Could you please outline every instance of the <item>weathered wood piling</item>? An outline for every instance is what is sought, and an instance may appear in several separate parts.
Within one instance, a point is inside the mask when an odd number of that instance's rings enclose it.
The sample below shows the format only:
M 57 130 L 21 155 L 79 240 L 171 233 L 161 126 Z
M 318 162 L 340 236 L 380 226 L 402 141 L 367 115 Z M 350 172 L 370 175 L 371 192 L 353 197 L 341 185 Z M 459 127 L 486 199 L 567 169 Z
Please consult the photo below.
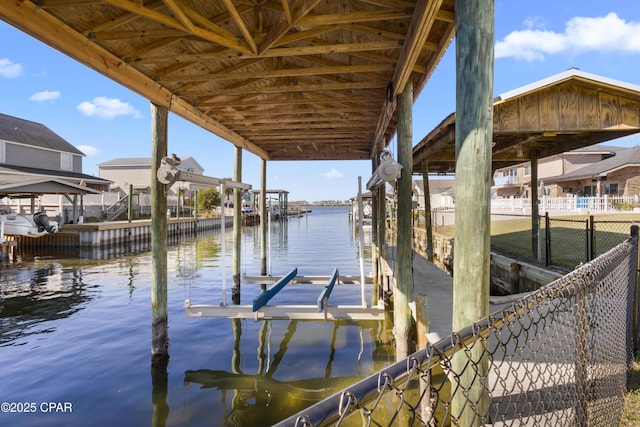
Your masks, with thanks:
M 165 364 L 169 357 L 168 350 L 169 345 L 168 328 L 168 299 L 167 272 L 168 262 L 167 258 L 168 252 L 167 237 L 167 198 L 164 184 L 155 179 L 157 172 L 163 158 L 167 156 L 168 148 L 168 108 L 151 103 L 152 128 L 152 178 L 151 182 L 152 216 L 152 232 L 151 236 L 152 258 L 152 274 L 151 297 L 152 321 L 152 342 L 151 346 L 152 364 Z
M 456 35 L 456 129 L 455 139 L 456 167 L 455 245 L 454 250 L 453 300 L 453 332 L 460 330 L 489 315 L 490 263 L 490 210 L 491 158 L 493 123 L 494 9 L 494 1 L 457 0 L 455 9 Z M 455 394 L 452 403 L 452 416 L 460 426 L 478 426 L 487 421 L 481 417 L 488 415 L 488 397 L 483 382 L 478 379 L 488 377 L 488 363 L 486 354 L 479 340 L 470 350 L 457 352 L 453 359 L 453 371 L 458 373 L 456 386 L 467 392 Z M 473 407 L 467 402 L 477 402 Z

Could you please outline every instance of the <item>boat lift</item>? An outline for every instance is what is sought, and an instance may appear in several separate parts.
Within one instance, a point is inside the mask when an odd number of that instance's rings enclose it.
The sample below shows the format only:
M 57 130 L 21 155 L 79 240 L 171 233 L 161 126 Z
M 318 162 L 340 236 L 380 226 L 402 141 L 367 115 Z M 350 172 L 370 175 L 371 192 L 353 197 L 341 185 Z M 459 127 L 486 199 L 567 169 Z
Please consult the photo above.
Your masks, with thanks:
M 297 276 L 297 267 L 278 279 L 271 276 L 262 276 L 244 277 L 245 283 L 274 284 L 271 288 L 264 291 L 254 299 L 252 306 L 244 305 L 226 305 L 226 271 L 223 263 L 222 282 L 223 299 L 221 305 L 195 305 L 187 298 L 184 303 L 185 315 L 191 317 L 252 318 L 256 320 L 279 319 L 296 320 L 381 320 L 384 316 L 384 309 L 382 305 L 368 307 L 365 298 L 365 278 L 363 268 L 363 249 L 361 236 L 360 247 L 360 262 L 361 270 L 360 281 L 362 301 L 360 305 L 343 305 L 329 306 L 328 301 L 336 283 L 358 283 L 352 276 L 340 277 L 337 267 L 330 276 Z M 222 195 L 226 187 L 243 190 L 251 190 L 251 185 L 182 171 L 177 168 L 182 161 L 174 155 L 163 159 L 157 173 L 157 178 L 161 183 L 170 185 L 177 181 L 184 181 L 205 186 L 219 185 Z M 325 284 L 314 305 L 284 305 L 268 306 L 267 303 L 286 286 L 292 283 Z M 221 250 L 224 257 L 225 251 L 225 221 L 221 220 Z M 362 218 L 360 218 L 360 229 L 362 237 Z M 358 196 L 361 202 L 361 189 Z
M 384 308 L 380 306 L 367 307 L 366 304 L 354 305 L 343 305 L 329 306 L 329 298 L 337 282 L 348 283 L 357 283 L 358 281 L 347 276 L 342 280 L 336 267 L 331 276 L 297 276 L 298 269 L 294 268 L 285 275 L 278 278 L 268 276 L 256 276 L 251 278 L 257 283 L 275 282 L 272 286 L 254 298 L 252 305 L 194 305 L 185 300 L 185 313 L 187 317 L 217 317 L 262 320 L 380 320 L 384 318 Z M 293 283 L 302 284 L 325 284 L 318 297 L 315 305 L 266 305 L 278 292 Z M 365 283 L 361 283 L 361 287 L 365 287 Z
M 261 320 L 384 320 L 384 307 L 382 302 L 375 306 L 368 306 L 366 300 L 365 286 L 373 281 L 368 281 L 364 274 L 363 257 L 362 217 L 359 221 L 360 233 L 360 279 L 352 276 L 340 276 L 337 267 L 330 276 L 297 276 L 298 271 L 296 267 L 285 275 L 278 278 L 271 276 L 243 276 L 244 283 L 267 284 L 274 286 L 264 291 L 254 299 L 252 305 L 228 305 L 224 302 L 219 305 L 192 305 L 189 300 L 185 302 L 185 314 L 189 317 L 211 317 L 240 318 Z M 275 295 L 288 285 L 293 283 L 304 284 L 325 284 L 316 301 L 316 305 L 277 305 L 271 306 L 267 304 Z M 361 305 L 329 305 L 329 298 L 336 284 L 360 283 L 361 293 Z M 361 204 L 361 190 L 358 195 Z

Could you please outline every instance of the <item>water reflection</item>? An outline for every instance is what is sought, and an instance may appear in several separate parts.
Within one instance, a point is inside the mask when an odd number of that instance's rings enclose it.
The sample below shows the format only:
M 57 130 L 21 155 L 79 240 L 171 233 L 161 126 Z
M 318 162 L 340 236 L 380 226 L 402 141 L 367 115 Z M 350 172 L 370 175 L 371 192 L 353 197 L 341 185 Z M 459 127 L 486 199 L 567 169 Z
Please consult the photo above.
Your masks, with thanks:
M 219 231 L 199 233 L 197 238 L 171 242 L 168 252 L 168 303 L 172 360 L 165 366 L 149 366 L 151 255 L 144 243 L 109 249 L 79 250 L 43 254 L 22 252 L 19 262 L 0 266 L 0 364 L 4 369 L 0 381 L 16 400 L 50 399 L 73 402 L 75 411 L 62 421 L 59 414 L 39 414 L 40 425 L 138 425 L 169 426 L 232 425 L 255 426 L 270 425 L 395 361 L 390 333 L 378 322 L 356 322 L 263 321 L 185 318 L 182 305 L 185 298 L 204 303 L 216 302 L 222 291 L 223 275 L 231 274 L 232 233 L 227 233 L 226 254 L 222 254 Z M 345 212 L 327 209 L 307 218 L 272 223 L 272 257 L 275 275 L 296 265 L 305 275 L 326 275 L 337 266 L 344 275 L 355 275 L 359 271 L 352 233 Z M 261 264 L 259 227 L 244 227 L 242 237 L 243 272 L 259 275 Z M 319 288 L 297 287 L 279 297 L 282 304 L 307 304 L 315 301 Z M 332 304 L 349 304 L 360 301 L 359 287 L 346 286 L 335 289 Z M 3 414 L 2 425 L 31 427 L 35 419 Z M 260 291 L 253 285 L 243 286 L 243 297 L 249 301 Z
M 339 390 L 364 378 L 372 372 L 380 369 L 394 360 L 393 348 L 386 339 L 389 331 L 383 331 L 383 322 L 376 321 L 364 322 L 333 321 L 328 356 L 321 371 L 317 369 L 322 358 L 317 353 L 307 360 L 307 371 L 290 372 L 293 368 L 283 361 L 300 325 L 311 322 L 293 320 L 289 321 L 275 353 L 271 355 L 274 322 L 282 326 L 284 321 L 263 321 L 258 332 L 257 347 L 257 374 L 244 373 L 242 367 L 248 364 L 241 353 L 241 343 L 244 323 L 238 319 L 232 319 L 234 343 L 230 369 L 226 370 L 204 368 L 184 371 L 184 385 L 199 384 L 201 389 L 216 389 L 224 414 L 209 414 L 223 420 L 226 426 L 252 426 L 271 425 L 333 394 Z M 339 349 L 349 353 L 348 358 L 358 367 L 345 369 L 345 360 L 340 361 L 334 374 L 334 362 Z M 344 342 L 357 331 L 360 343 Z M 365 356 L 365 341 L 369 343 L 372 351 Z M 370 364 L 365 370 L 360 362 L 365 358 Z M 338 339 L 340 328 L 350 329 Z
M 2 270 L 2 280 L 0 284 L 0 347 L 34 334 L 47 333 L 53 331 L 53 327 L 38 328 L 43 324 L 69 317 L 81 309 L 83 305 L 94 297 L 86 292 L 87 286 L 84 282 L 82 269 L 64 269 L 59 263 L 51 263 L 37 268 Z
M 165 427 L 168 419 L 170 410 L 167 402 L 168 388 L 168 359 L 165 359 L 159 362 L 151 364 L 152 394 L 152 403 L 153 407 L 152 414 L 152 427 Z

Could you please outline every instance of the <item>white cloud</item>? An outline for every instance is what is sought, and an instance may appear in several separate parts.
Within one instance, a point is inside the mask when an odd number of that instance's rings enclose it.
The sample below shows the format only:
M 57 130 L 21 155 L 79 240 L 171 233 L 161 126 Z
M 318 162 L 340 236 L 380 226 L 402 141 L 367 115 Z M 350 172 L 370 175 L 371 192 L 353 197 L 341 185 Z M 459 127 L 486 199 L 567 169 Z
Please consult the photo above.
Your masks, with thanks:
M 333 167 L 331 170 L 322 174 L 325 178 L 330 179 L 340 178 L 344 175 Z
M 83 102 L 76 107 L 84 116 L 93 117 L 93 116 L 104 119 L 112 119 L 121 116 L 131 116 L 134 118 L 141 118 L 142 114 L 131 105 L 118 99 L 103 97 L 96 97 L 91 102 L 87 101 Z
M 95 147 L 87 145 L 79 145 L 75 147 L 88 156 L 94 156 L 100 153 L 99 149 Z
M 49 101 L 54 100 L 59 98 L 61 94 L 59 91 L 42 91 L 34 94 L 29 98 L 29 100 L 38 102 Z
M 542 29 L 531 29 L 541 22 L 538 17 L 525 20 L 525 25 L 528 29 L 510 32 L 503 40 L 497 42 L 495 46 L 495 58 L 511 57 L 528 61 L 543 61 L 549 55 L 564 53 L 604 52 L 616 52 L 634 54 L 640 53 L 640 22 L 628 22 L 621 18 L 614 12 L 602 17 L 575 17 L 567 22 L 564 32 L 560 33 Z
M 13 62 L 6 58 L 0 58 L 0 77 L 9 78 L 14 78 L 19 76 L 22 74 L 23 68 L 21 64 L 17 64 Z
M 544 26 L 544 20 L 542 17 L 538 16 L 532 16 L 534 17 L 529 17 L 522 23 L 526 26 L 525 27 L 530 29 L 533 28 L 543 28 Z

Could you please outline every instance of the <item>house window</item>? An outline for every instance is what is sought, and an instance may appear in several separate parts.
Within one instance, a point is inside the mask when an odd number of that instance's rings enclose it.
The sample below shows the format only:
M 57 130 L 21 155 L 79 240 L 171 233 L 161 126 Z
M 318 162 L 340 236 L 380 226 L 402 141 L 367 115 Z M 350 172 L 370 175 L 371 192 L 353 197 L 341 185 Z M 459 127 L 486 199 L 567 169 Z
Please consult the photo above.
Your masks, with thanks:
M 0 163 L 4 163 L 6 162 L 5 157 L 6 144 L 4 142 L 0 142 Z
M 60 169 L 66 171 L 72 171 L 73 169 L 73 161 L 72 154 L 68 153 L 61 153 L 60 156 Z
M 604 193 L 608 195 L 617 195 L 618 193 L 618 184 L 616 183 L 605 183 L 604 186 Z
M 530 176 L 531 174 L 531 166 L 532 165 L 528 164 L 524 166 L 524 176 Z

